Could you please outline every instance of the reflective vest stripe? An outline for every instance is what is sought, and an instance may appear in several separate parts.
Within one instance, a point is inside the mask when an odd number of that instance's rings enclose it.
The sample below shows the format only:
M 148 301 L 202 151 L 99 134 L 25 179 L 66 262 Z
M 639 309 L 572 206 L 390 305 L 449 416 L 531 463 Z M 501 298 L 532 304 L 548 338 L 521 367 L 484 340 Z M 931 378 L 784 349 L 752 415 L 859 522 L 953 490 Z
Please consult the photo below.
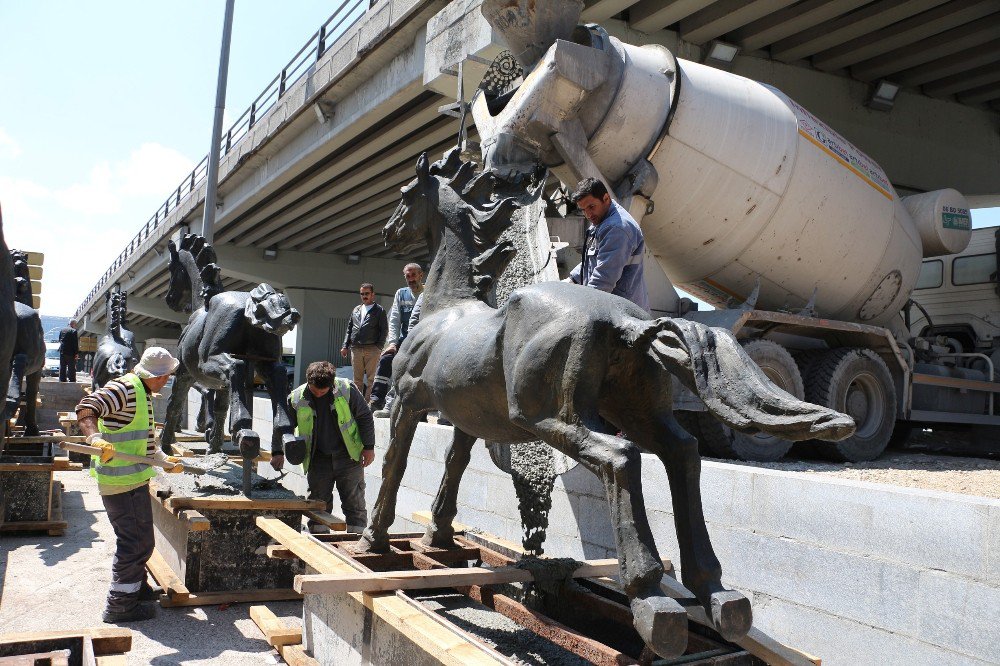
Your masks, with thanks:
M 356 422 L 353 416 L 350 420 L 344 423 L 339 426 L 342 433 L 346 435 L 350 428 L 354 426 Z
M 139 430 L 127 430 L 110 433 L 101 433 L 101 438 L 108 442 L 113 443 L 127 442 L 136 439 L 136 433 Z M 143 431 L 148 439 L 148 426 Z
M 97 463 L 95 468 L 99 475 L 108 476 L 124 476 L 149 469 L 148 465 L 137 463 L 129 465 L 112 467 L 106 464 Z

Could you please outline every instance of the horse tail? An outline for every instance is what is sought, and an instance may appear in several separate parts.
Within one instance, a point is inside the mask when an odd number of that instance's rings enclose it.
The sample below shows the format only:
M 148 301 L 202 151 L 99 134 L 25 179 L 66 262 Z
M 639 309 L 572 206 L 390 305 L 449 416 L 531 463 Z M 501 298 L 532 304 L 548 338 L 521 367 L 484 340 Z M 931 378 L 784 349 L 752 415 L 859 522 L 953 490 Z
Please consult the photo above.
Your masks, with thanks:
M 837 441 L 853 435 L 855 423 L 849 416 L 828 408 L 799 400 L 772 383 L 746 353 L 733 335 L 726 329 L 707 326 L 690 320 L 665 317 L 649 321 L 632 320 L 626 328 L 626 336 L 632 347 L 643 351 L 664 370 L 675 376 L 701 399 L 711 413 L 733 429 L 742 432 L 765 432 L 791 440 L 818 439 Z
M 285 333 L 293 329 L 301 318 L 300 313 L 292 307 L 286 295 L 277 292 L 270 284 L 262 283 L 251 291 L 244 310 L 244 316 L 251 325 L 280 337 Z

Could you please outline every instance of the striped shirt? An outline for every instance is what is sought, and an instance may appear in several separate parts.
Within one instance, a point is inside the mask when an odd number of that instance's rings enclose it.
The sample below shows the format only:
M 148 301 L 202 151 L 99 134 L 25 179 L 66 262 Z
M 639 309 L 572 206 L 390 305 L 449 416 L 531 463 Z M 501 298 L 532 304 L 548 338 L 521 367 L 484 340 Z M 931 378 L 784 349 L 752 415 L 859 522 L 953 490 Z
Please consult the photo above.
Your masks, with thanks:
M 117 379 L 110 381 L 102 388 L 83 398 L 76 407 L 75 411 L 86 409 L 93 411 L 104 423 L 107 428 L 116 430 L 126 426 L 135 419 L 137 399 L 135 387 L 129 383 Z M 161 459 L 165 456 L 156 445 L 152 398 L 147 395 L 147 407 L 149 428 L 147 437 L 146 456 Z M 146 483 L 145 482 L 132 486 L 99 486 L 102 495 L 126 492 Z

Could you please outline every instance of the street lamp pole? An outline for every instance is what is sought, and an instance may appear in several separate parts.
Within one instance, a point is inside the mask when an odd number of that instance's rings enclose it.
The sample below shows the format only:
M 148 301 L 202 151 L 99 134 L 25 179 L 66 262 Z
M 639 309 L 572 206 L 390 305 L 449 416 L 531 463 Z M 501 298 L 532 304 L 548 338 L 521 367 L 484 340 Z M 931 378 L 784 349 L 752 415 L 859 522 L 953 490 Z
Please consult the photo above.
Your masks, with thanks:
M 207 188 L 205 200 L 202 230 L 202 235 L 208 243 L 212 243 L 214 236 L 214 226 L 216 214 L 219 156 L 228 77 L 228 68 L 233 17 L 235 0 L 226 0 L 225 14 L 218 77 L 216 99 L 211 144 L 208 157 Z

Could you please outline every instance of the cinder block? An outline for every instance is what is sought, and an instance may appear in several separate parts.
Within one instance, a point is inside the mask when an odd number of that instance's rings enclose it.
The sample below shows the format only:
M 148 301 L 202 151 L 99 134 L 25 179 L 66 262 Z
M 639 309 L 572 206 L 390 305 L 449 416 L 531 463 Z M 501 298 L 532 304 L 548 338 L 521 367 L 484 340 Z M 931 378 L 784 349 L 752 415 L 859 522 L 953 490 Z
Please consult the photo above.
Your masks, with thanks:
M 983 583 L 940 571 L 925 571 L 920 574 L 919 591 L 914 604 L 920 611 L 920 635 L 927 641 L 945 648 L 985 660 L 1000 660 L 1000 630 L 995 611 L 1000 608 L 1000 589 Z
M 583 495 L 580 499 L 580 506 L 579 525 L 581 538 L 586 541 L 600 545 L 606 548 L 616 548 L 615 532 L 611 522 L 610 511 L 607 501 Z
M 487 476 L 475 471 L 467 471 L 463 476 L 459 491 L 459 501 L 478 510 L 502 513 L 497 511 L 498 507 L 495 501 L 491 501 L 488 491 Z

